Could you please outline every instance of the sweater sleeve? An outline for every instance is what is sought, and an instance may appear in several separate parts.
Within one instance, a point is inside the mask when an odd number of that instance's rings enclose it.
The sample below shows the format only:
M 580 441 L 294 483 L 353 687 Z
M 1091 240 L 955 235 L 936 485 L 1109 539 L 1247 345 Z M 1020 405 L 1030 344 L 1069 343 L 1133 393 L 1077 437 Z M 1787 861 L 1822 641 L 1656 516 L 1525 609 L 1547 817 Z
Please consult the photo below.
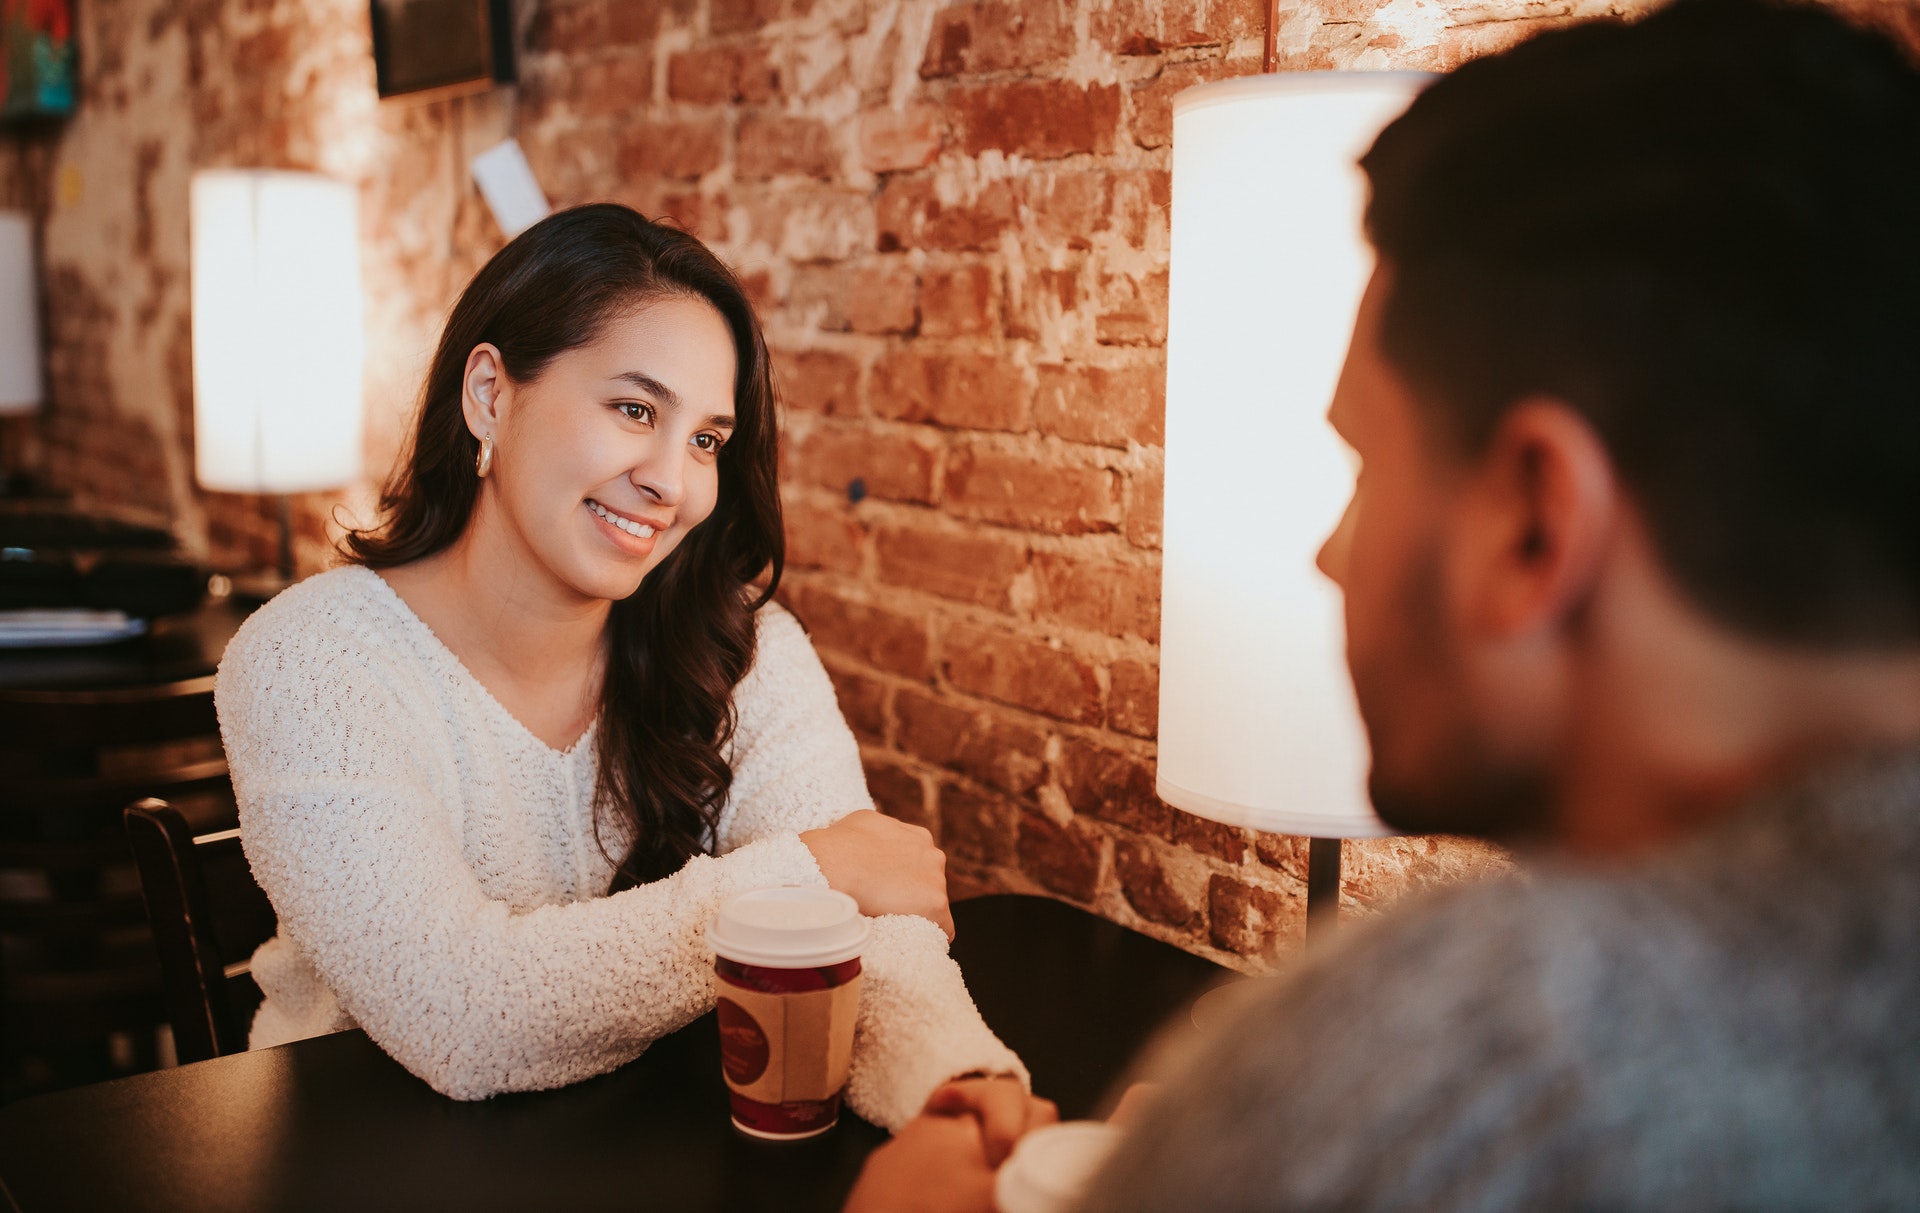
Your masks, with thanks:
M 434 762 L 439 749 L 415 721 L 438 719 L 430 694 L 387 671 L 345 624 L 308 614 L 273 627 L 247 627 L 229 647 L 216 684 L 219 716 L 241 814 L 244 844 L 256 878 L 277 910 L 281 938 L 302 953 L 348 1015 L 404 1067 L 450 1097 L 475 1100 L 501 1092 L 559 1087 L 616 1068 L 714 1005 L 712 962 L 704 941 L 706 922 L 724 897 L 762 886 L 822 882 L 808 850 L 791 834 L 771 834 L 717 857 L 696 857 L 670 878 L 611 896 L 523 910 L 487 895 L 460 852 L 459 805 L 446 802 L 456 784 Z
M 827 825 L 854 811 L 871 808 L 856 742 L 839 711 L 830 680 L 797 620 L 771 604 L 761 611 L 756 666 L 736 691 L 737 723 L 731 798 L 720 823 L 719 850 L 761 844 Z M 848 1099 L 855 1111 L 871 1122 L 894 1131 L 918 1113 L 933 1089 L 949 1079 L 967 1073 L 1007 1074 L 1029 1082 L 1026 1068 L 983 1022 L 948 951 L 944 933 L 933 923 L 915 916 L 890 915 L 876 918 L 863 963 L 863 982 Z

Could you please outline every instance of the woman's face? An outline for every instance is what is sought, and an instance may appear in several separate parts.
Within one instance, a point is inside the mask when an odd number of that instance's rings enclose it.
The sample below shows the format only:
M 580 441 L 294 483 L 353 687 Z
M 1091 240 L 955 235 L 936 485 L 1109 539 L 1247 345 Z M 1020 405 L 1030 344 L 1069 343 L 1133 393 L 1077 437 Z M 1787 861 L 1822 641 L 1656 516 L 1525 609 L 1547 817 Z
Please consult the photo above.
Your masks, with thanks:
M 494 463 L 483 487 L 483 510 L 518 536 L 519 546 L 566 589 L 582 597 L 611 600 L 627 597 L 715 507 L 718 494 L 718 452 L 734 431 L 736 358 L 730 329 L 716 309 L 703 300 L 668 295 L 612 320 L 598 339 L 560 355 L 533 381 L 515 384 L 504 375 L 494 346 L 478 346 L 469 359 L 465 386 L 468 423 L 477 437 L 493 435 Z

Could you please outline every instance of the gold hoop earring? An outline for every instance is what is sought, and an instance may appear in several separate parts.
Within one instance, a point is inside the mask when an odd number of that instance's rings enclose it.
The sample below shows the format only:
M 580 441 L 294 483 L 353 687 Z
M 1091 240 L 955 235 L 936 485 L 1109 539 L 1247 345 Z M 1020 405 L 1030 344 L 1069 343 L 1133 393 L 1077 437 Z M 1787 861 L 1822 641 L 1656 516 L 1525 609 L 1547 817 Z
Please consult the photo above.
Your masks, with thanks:
M 483 479 L 489 474 L 494 459 L 494 441 L 490 435 L 481 438 L 479 452 L 476 459 L 475 468 L 477 477 Z

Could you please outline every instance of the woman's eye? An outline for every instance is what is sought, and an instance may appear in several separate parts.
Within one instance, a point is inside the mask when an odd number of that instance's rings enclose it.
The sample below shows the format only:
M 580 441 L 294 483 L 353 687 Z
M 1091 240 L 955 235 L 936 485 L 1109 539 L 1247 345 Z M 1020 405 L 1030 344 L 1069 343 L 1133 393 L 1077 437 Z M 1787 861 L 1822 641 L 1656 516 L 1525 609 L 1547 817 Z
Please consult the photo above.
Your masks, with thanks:
M 709 453 L 717 452 L 724 443 L 718 434 L 708 433 L 702 433 L 694 436 L 693 441 L 698 448 Z
M 631 420 L 651 422 L 653 418 L 653 406 L 633 401 L 622 401 L 615 406 Z

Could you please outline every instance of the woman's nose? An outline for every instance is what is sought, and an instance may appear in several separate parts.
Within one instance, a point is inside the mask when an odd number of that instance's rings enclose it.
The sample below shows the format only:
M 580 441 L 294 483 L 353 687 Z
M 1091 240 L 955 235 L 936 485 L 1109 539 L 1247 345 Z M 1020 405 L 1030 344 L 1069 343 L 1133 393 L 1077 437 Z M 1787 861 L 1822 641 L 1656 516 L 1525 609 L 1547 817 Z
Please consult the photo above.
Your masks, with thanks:
M 666 449 L 655 449 L 635 467 L 630 475 L 631 482 L 644 494 L 660 504 L 671 507 L 679 505 L 684 493 L 684 474 L 685 456 L 676 445 Z

